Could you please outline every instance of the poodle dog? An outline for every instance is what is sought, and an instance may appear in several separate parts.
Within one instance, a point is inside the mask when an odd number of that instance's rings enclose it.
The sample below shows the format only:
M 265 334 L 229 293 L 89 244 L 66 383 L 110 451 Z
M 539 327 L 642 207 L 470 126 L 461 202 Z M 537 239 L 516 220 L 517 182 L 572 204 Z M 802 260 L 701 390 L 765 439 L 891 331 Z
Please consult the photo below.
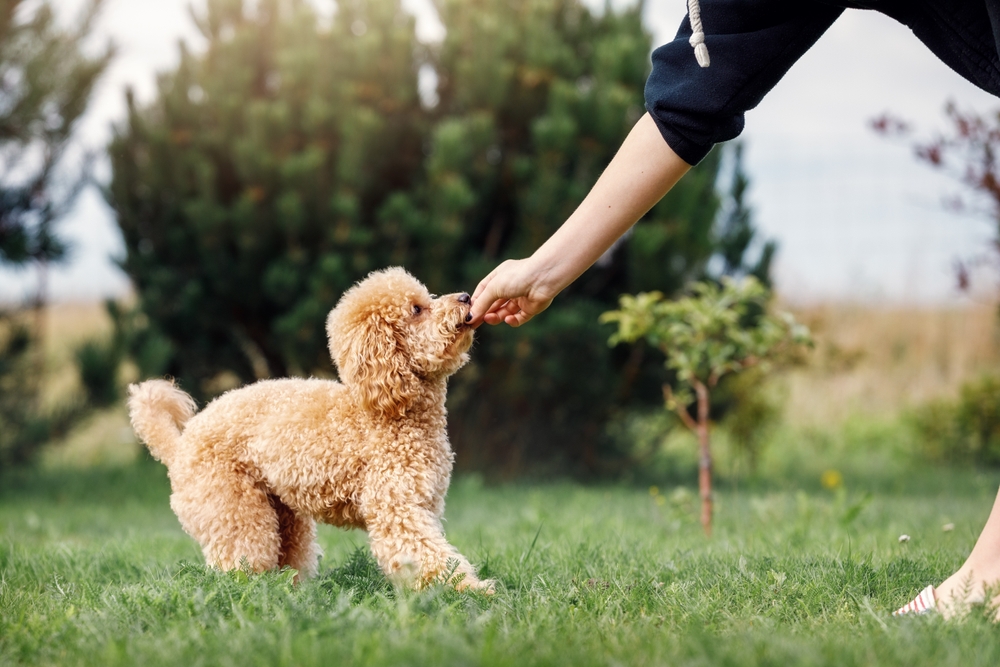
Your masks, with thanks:
M 375 272 L 346 292 L 327 319 L 328 346 L 342 382 L 314 379 L 265 380 L 223 394 L 197 415 L 194 400 L 168 380 L 152 380 L 130 386 L 128 404 L 133 428 L 155 458 L 166 464 L 172 488 L 171 505 L 186 532 L 199 542 L 208 564 L 225 570 L 248 567 L 257 572 L 288 565 L 304 577 L 316 574 L 319 551 L 315 541 L 315 521 L 367 530 L 373 554 L 385 575 L 418 587 L 446 577 L 458 588 L 492 590 L 492 582 L 479 580 L 472 565 L 446 541 L 441 522 L 454 457 L 446 433 L 446 382 L 467 361 L 474 330 L 465 324 L 471 300 L 467 293 L 435 297 L 403 268 Z

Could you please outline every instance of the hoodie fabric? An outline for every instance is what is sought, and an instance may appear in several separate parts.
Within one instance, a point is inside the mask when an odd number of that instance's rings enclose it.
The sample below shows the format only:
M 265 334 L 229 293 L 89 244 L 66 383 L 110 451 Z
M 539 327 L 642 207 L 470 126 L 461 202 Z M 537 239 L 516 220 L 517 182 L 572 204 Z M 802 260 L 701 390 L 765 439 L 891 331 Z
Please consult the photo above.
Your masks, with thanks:
M 700 0 L 702 25 L 712 65 L 700 67 L 689 43 L 692 32 L 689 18 L 685 17 L 674 40 L 652 53 L 653 68 L 645 87 L 646 107 L 667 143 L 683 160 L 693 165 L 703 159 L 716 143 L 733 139 L 743 131 L 746 110 L 752 109 L 848 7 L 876 10 L 905 24 L 941 60 L 972 83 L 1000 98 L 1000 0 L 872 0 L 865 2 L 842 2 L 814 0 Z

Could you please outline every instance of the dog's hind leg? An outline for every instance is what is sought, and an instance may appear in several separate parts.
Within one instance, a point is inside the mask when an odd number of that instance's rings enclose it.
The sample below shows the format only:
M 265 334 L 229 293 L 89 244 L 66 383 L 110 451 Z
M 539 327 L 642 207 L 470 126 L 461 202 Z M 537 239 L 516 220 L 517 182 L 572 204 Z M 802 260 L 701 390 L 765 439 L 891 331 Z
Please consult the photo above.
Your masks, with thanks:
M 277 497 L 271 494 L 269 500 L 277 515 L 281 544 L 278 562 L 279 567 L 287 566 L 297 570 L 299 579 L 313 577 L 317 571 L 320 551 L 316 541 L 316 527 L 313 519 L 294 512 Z
M 236 472 L 210 471 L 199 475 L 197 483 L 179 490 L 171 496 L 171 505 L 186 531 L 200 543 L 207 563 L 224 571 L 247 567 L 256 573 L 278 567 L 281 544 L 277 514 L 269 501 L 267 493 L 256 485 L 249 476 Z

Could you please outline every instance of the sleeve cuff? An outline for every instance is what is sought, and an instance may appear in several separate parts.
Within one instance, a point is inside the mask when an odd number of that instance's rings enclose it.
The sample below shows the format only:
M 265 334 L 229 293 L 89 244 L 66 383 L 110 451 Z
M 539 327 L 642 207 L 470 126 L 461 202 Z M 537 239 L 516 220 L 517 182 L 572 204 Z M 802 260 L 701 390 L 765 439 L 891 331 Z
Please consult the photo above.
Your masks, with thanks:
M 705 146 L 697 144 L 685 138 L 659 119 L 647 106 L 647 110 L 660 132 L 664 140 L 679 157 L 691 166 L 695 166 L 709 154 L 715 144 Z

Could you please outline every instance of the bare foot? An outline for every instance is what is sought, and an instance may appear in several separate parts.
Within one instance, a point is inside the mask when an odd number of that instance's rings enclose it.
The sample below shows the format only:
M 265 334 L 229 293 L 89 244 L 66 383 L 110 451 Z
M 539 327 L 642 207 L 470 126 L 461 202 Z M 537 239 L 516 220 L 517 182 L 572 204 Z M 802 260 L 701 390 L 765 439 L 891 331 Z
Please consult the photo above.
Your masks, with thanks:
M 996 593 L 996 587 L 1000 579 L 1000 574 L 995 573 L 975 572 L 970 569 L 963 567 L 935 588 L 938 611 L 946 618 L 960 617 L 969 613 L 971 606 L 985 603 L 988 589 L 992 593 Z M 997 609 L 1000 604 L 1000 595 L 994 595 L 990 601 L 990 606 Z M 996 619 L 1000 621 L 1000 608 Z
M 990 608 L 996 610 L 1000 604 L 1000 534 L 1000 493 L 998 493 L 989 517 L 973 548 L 966 561 L 958 571 L 939 585 L 936 590 L 937 608 L 947 619 L 966 614 L 971 606 L 989 600 Z M 1000 622 L 1000 614 L 996 618 Z

